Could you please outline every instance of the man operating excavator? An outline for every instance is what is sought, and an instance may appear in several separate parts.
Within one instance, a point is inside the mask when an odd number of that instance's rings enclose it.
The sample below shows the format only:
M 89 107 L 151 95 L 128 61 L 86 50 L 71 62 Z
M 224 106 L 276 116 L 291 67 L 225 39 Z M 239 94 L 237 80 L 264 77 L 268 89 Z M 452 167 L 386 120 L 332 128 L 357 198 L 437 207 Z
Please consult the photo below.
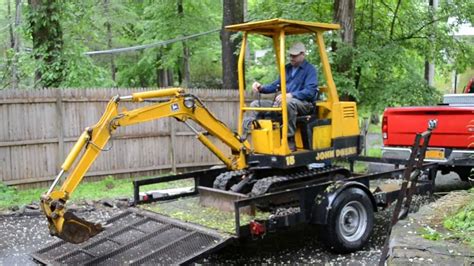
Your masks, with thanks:
M 310 114 L 313 110 L 318 93 L 318 86 L 317 73 L 315 67 L 304 59 L 306 50 L 304 44 L 300 42 L 296 42 L 289 50 L 290 62 L 285 66 L 286 78 L 288 124 L 288 143 L 289 147 L 292 151 L 296 150 L 294 135 L 296 130 L 296 121 L 297 115 L 305 115 Z M 274 93 L 279 91 L 280 85 L 280 77 L 272 83 L 263 85 L 258 82 L 253 83 L 252 88 L 255 92 L 264 93 Z M 281 94 L 276 97 L 274 101 L 268 100 L 256 100 L 251 103 L 251 107 L 276 107 L 281 105 Z M 257 112 L 249 112 L 244 122 L 244 128 L 250 131 L 250 125 L 257 117 Z

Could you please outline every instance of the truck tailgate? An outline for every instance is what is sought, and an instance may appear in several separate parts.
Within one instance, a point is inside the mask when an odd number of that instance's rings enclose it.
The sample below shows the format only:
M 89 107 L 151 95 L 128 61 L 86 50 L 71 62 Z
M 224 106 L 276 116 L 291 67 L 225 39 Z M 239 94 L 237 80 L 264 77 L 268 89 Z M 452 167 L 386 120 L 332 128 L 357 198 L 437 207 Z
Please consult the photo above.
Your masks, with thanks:
M 430 142 L 430 147 L 439 147 L 460 148 L 464 149 L 473 148 L 474 142 L 474 107 L 434 106 L 436 107 L 411 107 L 387 108 L 384 113 L 383 129 L 384 139 L 384 146 L 411 146 L 414 140 L 415 134 L 423 132 L 426 128 L 430 119 L 438 119 L 438 126 L 433 132 Z

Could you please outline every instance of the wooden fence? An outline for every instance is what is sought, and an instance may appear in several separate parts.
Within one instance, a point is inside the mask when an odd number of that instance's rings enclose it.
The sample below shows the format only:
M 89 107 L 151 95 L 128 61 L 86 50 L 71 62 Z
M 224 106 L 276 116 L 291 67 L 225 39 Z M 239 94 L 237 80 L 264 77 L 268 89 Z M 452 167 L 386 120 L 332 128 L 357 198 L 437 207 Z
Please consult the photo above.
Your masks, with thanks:
M 150 90 L 146 89 L 45 89 L 41 90 L 8 90 L 0 91 L 0 182 L 9 185 L 17 185 L 21 187 L 35 187 L 49 183 L 56 176 L 65 157 L 85 127 L 93 125 L 98 121 L 111 97 L 115 95 L 128 95 L 133 92 Z M 113 146 L 111 150 L 100 155 L 86 175 L 86 178 L 111 175 L 118 176 L 136 176 L 151 175 L 164 171 L 169 171 L 183 168 L 206 167 L 218 163 L 218 159 L 196 139 L 194 134 L 183 124 L 172 118 L 167 118 L 118 129 L 109 145 Z M 186 91 L 198 96 L 213 114 L 231 128 L 235 130 L 237 124 L 238 108 L 238 91 L 231 90 L 190 89 Z M 124 103 L 120 104 L 130 110 L 151 103 Z M 217 141 L 219 147 L 227 151 L 224 145 Z

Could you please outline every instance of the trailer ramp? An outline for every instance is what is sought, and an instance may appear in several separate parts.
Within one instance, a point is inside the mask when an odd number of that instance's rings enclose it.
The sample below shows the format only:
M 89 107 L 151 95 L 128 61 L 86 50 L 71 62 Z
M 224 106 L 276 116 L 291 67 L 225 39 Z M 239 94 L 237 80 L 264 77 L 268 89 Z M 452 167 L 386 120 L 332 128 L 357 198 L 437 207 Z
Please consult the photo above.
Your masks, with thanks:
M 61 240 L 30 255 L 41 263 L 49 265 L 99 265 L 131 265 L 184 264 L 192 262 L 201 257 L 216 251 L 233 241 L 233 236 L 225 234 L 200 226 L 183 222 L 152 212 L 132 208 L 112 218 L 108 222 L 111 226 L 103 232 L 83 243 L 76 245 Z

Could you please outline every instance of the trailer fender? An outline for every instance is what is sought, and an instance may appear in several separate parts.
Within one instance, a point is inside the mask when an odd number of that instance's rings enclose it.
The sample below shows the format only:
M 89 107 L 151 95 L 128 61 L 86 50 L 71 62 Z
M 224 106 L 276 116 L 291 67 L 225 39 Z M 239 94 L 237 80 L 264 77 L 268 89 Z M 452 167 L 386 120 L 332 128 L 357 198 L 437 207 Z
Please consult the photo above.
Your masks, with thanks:
M 365 192 L 370 199 L 375 213 L 377 210 L 375 198 L 366 185 L 362 183 L 354 181 L 344 182 L 339 181 L 326 188 L 323 194 L 319 194 L 315 199 L 315 203 L 313 206 L 311 216 L 311 223 L 316 224 L 326 224 L 329 212 L 331 209 L 334 201 L 337 197 L 339 195 L 348 189 L 353 187 L 358 188 Z

